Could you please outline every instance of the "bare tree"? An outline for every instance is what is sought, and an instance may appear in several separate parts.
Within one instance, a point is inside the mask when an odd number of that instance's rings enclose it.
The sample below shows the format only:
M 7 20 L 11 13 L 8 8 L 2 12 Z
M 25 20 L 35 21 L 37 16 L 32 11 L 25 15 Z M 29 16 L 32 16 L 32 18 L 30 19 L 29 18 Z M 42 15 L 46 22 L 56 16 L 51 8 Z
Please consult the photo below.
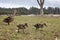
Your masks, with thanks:
M 43 15 L 44 14 L 43 10 L 44 0 L 37 0 L 38 3 L 40 7 L 40 14 Z
M 14 12 L 12 16 L 14 17 L 16 15 L 17 11 L 18 10 L 14 9 Z

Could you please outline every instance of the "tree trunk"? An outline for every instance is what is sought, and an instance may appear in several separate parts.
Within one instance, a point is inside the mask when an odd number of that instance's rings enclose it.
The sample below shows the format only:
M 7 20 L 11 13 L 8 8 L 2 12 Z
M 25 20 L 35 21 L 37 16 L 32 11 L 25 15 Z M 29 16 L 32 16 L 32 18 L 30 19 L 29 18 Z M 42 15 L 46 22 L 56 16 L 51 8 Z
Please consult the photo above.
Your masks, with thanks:
M 44 5 L 40 6 L 40 14 L 42 17 L 44 13 L 43 12 L 43 6 Z
M 42 15 L 42 17 L 44 13 L 43 10 L 44 0 L 37 0 L 38 3 L 40 7 L 40 15 Z

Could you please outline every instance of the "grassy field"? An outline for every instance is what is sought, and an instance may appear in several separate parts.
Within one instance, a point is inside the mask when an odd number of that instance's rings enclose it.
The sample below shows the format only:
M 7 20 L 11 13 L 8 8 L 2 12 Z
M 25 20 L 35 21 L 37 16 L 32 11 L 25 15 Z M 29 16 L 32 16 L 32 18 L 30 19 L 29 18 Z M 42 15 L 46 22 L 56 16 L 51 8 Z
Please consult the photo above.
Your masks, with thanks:
M 46 17 L 35 17 L 37 16 L 33 17 L 31 17 L 23 16 L 25 17 L 21 16 L 16 16 L 14 21 L 9 25 L 7 25 L 7 24 L 3 22 L 3 19 L 7 17 L 8 16 L 0 16 L 0 40 L 43 40 L 41 39 L 48 40 L 55 40 L 55 36 L 54 36 L 57 31 L 57 35 L 58 33 L 59 35 L 58 39 L 60 40 L 60 18 L 53 18 L 51 17 L 52 18 Z M 25 34 L 21 32 L 22 33 L 17 33 L 17 31 L 15 31 L 19 28 L 16 27 L 16 25 L 22 23 L 26 23 L 24 22 L 28 23 L 29 27 L 25 29 Z M 47 25 L 48 26 L 41 29 L 40 27 L 40 29 L 36 31 L 34 26 L 33 25 L 37 23 L 41 23 L 39 22 L 45 22 Z M 44 31 L 39 31 L 42 30 Z

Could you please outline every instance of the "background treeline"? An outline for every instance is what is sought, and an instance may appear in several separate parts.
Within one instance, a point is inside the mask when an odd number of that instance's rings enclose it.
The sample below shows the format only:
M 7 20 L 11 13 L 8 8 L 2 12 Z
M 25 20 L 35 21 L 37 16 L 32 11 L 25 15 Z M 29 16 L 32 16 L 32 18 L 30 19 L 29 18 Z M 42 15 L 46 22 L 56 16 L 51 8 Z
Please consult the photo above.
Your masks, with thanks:
M 2 8 L 0 6 L 0 15 L 8 15 L 13 14 L 14 10 L 15 9 L 17 10 L 17 13 L 15 14 L 20 15 L 27 15 L 32 14 L 39 15 L 40 13 L 40 9 L 36 8 L 37 7 L 32 7 L 28 9 L 24 7 L 16 8 Z M 49 8 L 43 8 L 44 10 L 44 14 L 60 14 L 60 8 L 56 7 L 55 8 L 51 7 L 47 7 Z

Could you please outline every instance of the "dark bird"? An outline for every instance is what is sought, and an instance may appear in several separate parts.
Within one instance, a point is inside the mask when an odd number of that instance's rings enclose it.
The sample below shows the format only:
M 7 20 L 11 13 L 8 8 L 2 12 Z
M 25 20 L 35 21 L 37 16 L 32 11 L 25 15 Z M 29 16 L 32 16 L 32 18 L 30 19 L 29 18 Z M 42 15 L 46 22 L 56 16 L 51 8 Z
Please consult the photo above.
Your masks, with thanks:
M 27 26 L 28 28 L 28 24 L 26 23 L 22 24 L 17 25 L 18 29 L 18 33 L 20 29 L 22 29 L 24 34 L 24 28 L 25 30 Z
M 3 20 L 3 22 L 8 23 L 9 26 L 10 24 L 10 23 L 15 19 L 11 16 L 8 17 Z
M 45 26 L 43 25 L 47 26 L 46 23 L 41 23 L 43 24 L 40 23 L 36 23 L 38 24 L 33 25 L 36 29 L 36 30 L 40 28 L 43 28 Z

